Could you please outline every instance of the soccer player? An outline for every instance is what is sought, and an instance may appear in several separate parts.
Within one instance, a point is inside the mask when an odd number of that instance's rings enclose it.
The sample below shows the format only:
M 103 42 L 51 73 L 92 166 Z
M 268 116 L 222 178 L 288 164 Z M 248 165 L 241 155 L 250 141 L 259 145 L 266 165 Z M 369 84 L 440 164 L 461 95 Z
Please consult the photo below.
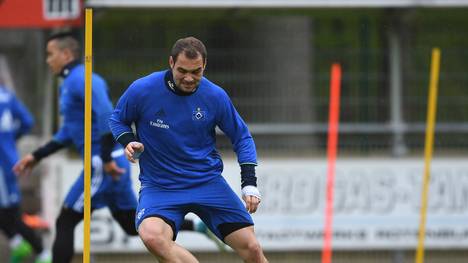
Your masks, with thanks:
M 12 168 L 18 159 L 18 154 L 16 146 L 16 141 L 22 136 L 29 131 L 33 124 L 33 118 L 27 109 L 17 98 L 14 94 L 0 84 L 0 229 L 5 233 L 9 240 L 11 250 L 10 263 L 18 263 L 29 257 L 33 250 L 37 254 L 35 263 L 45 263 L 50 262 L 50 253 L 43 249 L 42 240 L 36 235 L 32 229 L 25 225 L 21 218 L 20 211 L 20 201 L 21 197 L 17 182 L 16 176 L 13 172 Z
M 187 250 L 174 242 L 185 214 L 192 212 L 198 215 L 213 233 L 236 251 L 245 262 L 268 262 L 254 233 L 253 221 L 249 213 L 255 213 L 260 202 L 260 193 L 256 186 L 255 168 L 256 164 L 256 152 L 255 145 L 246 125 L 238 113 L 224 90 L 203 76 L 207 60 L 206 48 L 201 41 L 192 37 L 177 40 L 172 49 L 169 59 L 170 69 L 154 73 L 133 82 L 120 99 L 110 119 L 110 126 L 116 140 L 125 147 L 125 156 L 133 163 L 139 157 L 141 189 L 135 222 L 140 237 L 150 252 L 162 262 L 198 262 L 196 258 Z M 242 196 L 245 202 L 245 206 L 229 186 L 222 176 L 223 164 L 215 145 L 215 129 L 217 125 L 231 140 L 241 168 Z M 133 122 L 136 127 L 136 136 L 130 128 Z
M 112 104 L 108 95 L 108 89 L 105 80 L 93 72 L 92 79 L 93 92 L 92 99 L 92 153 L 91 206 L 92 210 L 108 206 L 114 218 L 128 235 L 137 235 L 134 223 L 136 204 L 136 198 L 132 188 L 129 163 L 124 156 L 123 148 L 115 142 L 109 129 L 108 120 L 112 111 Z M 51 71 L 64 79 L 60 88 L 60 112 L 63 118 L 63 122 L 59 130 L 54 136 L 52 140 L 32 153 L 27 155 L 16 164 L 14 170 L 19 174 L 28 174 L 33 167 L 43 158 L 67 146 L 72 145 L 83 155 L 84 144 L 84 65 L 79 61 L 80 47 L 78 40 L 71 33 L 60 33 L 51 36 L 47 42 L 47 63 Z M 53 262 L 70 262 L 73 256 L 74 238 L 74 228 L 84 218 L 83 210 L 84 176 L 82 172 L 71 188 L 66 197 L 60 213 L 56 221 L 56 235 L 53 247 Z M 186 220 L 184 224 L 184 230 L 190 230 L 200 232 L 210 237 L 209 233 L 201 222 Z M 220 249 L 219 241 L 213 239 Z
M 125 159 L 121 146 L 116 145 L 108 128 L 107 121 L 113 109 L 108 93 L 107 85 L 103 78 L 96 74 L 92 74 L 93 91 L 92 98 L 92 167 L 91 190 L 91 209 L 93 210 L 108 206 L 113 217 L 128 235 L 136 235 L 133 219 L 137 202 L 132 187 L 129 162 Z M 31 170 L 40 160 L 61 149 L 68 146 L 74 146 L 83 157 L 84 145 L 84 66 L 79 60 L 80 48 L 79 43 L 75 37 L 68 33 L 60 33 L 51 36 L 47 42 L 47 57 L 46 62 L 53 73 L 63 78 L 60 88 L 60 111 L 63 121 L 59 129 L 48 143 L 22 158 L 14 167 L 14 171 L 18 174 L 29 174 Z M 82 171 L 65 198 L 62 208 L 56 222 L 56 234 L 53 245 L 52 256 L 53 262 L 60 263 L 70 262 L 73 256 L 74 246 L 74 230 L 77 224 L 83 219 L 84 176 Z

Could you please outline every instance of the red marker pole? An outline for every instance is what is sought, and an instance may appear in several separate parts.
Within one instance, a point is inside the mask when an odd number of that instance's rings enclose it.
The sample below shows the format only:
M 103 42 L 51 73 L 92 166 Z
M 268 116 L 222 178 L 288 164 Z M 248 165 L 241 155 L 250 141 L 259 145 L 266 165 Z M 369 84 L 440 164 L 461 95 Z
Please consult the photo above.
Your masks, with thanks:
M 339 112 L 340 104 L 341 69 L 340 64 L 334 63 L 331 69 L 330 99 L 329 116 L 328 142 L 327 147 L 328 166 L 327 173 L 325 218 L 324 231 L 324 241 L 322 253 L 322 263 L 331 263 L 332 253 L 332 233 L 333 211 L 333 199 L 334 189 L 335 171 L 337 151 L 338 141 Z

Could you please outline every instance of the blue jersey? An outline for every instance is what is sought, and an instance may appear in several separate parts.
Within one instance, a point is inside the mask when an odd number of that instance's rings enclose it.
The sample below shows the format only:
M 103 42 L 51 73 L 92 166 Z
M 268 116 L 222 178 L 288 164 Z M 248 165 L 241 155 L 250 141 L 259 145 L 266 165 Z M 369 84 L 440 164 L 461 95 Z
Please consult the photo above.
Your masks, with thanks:
M 64 145 L 68 145 L 73 144 L 79 152 L 83 155 L 84 149 L 84 123 L 85 81 L 84 64 L 72 64 L 71 68 L 67 70 L 62 84 L 60 87 L 60 112 L 62 119 L 62 124 L 59 130 L 54 136 L 54 139 Z M 108 90 L 107 85 L 103 78 L 93 72 L 92 77 L 92 155 L 99 155 L 100 151 L 100 140 L 102 135 L 110 132 L 108 125 L 108 120 L 113 109 L 112 104 L 108 95 Z
M 120 176 L 120 180 L 115 180 L 109 175 L 104 172 L 102 162 L 100 158 L 101 144 L 101 137 L 110 131 L 108 124 L 108 120 L 113 109 L 108 93 L 107 85 L 103 78 L 93 72 L 92 77 L 92 151 L 93 158 L 92 163 L 91 196 L 91 204 L 93 209 L 108 206 L 112 211 L 117 210 L 126 210 L 135 209 L 137 203 L 132 188 L 129 163 L 123 155 L 123 151 L 120 145 L 116 145 L 115 150 L 112 154 L 113 159 L 119 167 L 123 168 L 127 171 Z M 75 63 L 68 64 L 63 71 L 64 79 L 60 89 L 60 111 L 62 118 L 62 124 L 58 132 L 54 135 L 54 139 L 64 145 L 74 145 L 83 157 L 84 151 L 84 121 L 85 79 L 84 65 Z M 82 213 L 83 209 L 83 198 L 84 174 L 82 172 L 73 185 L 67 195 L 64 202 L 64 206 L 72 209 L 78 212 Z
M 15 95 L 2 86 L 0 84 L 0 207 L 7 207 L 18 204 L 20 196 L 16 180 L 16 176 L 11 169 L 18 160 L 18 153 L 16 147 L 16 140 L 29 131 L 33 124 L 33 118 L 26 108 L 15 96 Z
M 248 163 L 256 164 L 256 154 L 255 145 L 246 125 L 236 110 L 225 91 L 205 78 L 201 80 L 196 92 L 186 96 L 178 95 L 171 90 L 166 79 L 170 71 L 163 71 L 154 73 L 135 81 L 121 97 L 112 115 L 110 122 L 111 129 L 115 138 L 132 131 L 131 124 L 135 123 L 138 139 L 144 145 L 145 149 L 139 160 L 140 166 L 140 179 L 142 186 L 153 185 L 169 189 L 178 189 L 191 187 L 201 184 L 221 175 L 223 168 L 223 164 L 220 156 L 216 149 L 216 137 L 215 130 L 217 126 L 230 138 L 240 164 Z

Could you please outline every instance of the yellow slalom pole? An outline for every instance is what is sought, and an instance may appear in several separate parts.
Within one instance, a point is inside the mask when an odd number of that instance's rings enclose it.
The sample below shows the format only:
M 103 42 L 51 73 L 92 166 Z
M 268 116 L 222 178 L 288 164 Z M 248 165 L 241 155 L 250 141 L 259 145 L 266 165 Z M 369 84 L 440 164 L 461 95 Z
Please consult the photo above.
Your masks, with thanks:
M 91 137 L 92 89 L 92 9 L 87 8 L 85 11 L 85 98 L 84 133 L 85 137 L 84 154 L 84 233 L 83 256 L 83 263 L 90 263 L 90 227 L 91 205 L 90 189 L 91 173 Z
M 436 115 L 437 97 L 440 63 L 440 48 L 433 48 L 432 53 L 431 68 L 429 90 L 428 104 L 425 145 L 425 162 L 423 183 L 423 187 L 421 197 L 420 219 L 419 228 L 419 235 L 415 263 L 424 263 L 424 244 L 426 228 L 426 221 L 430 175 L 430 167 L 433 150 L 434 132 L 435 121 Z

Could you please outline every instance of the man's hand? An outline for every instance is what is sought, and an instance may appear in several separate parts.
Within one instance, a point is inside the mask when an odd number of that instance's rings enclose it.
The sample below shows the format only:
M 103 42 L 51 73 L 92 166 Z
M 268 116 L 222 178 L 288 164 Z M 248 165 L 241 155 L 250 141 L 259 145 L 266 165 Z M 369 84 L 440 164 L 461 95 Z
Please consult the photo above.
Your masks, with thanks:
M 111 162 L 104 163 L 104 170 L 107 174 L 111 175 L 114 180 L 118 180 L 120 179 L 120 175 L 125 173 L 126 171 L 126 170 L 118 166 L 115 161 L 109 161 Z
M 242 188 L 242 198 L 245 202 L 247 211 L 252 214 L 256 212 L 259 205 L 261 201 L 261 196 L 259 191 L 256 186 L 248 185 Z
M 140 154 L 144 151 L 144 147 L 142 143 L 138 142 L 129 142 L 125 149 L 125 155 L 128 160 L 132 163 L 136 163 L 136 161 L 139 157 Z
M 32 154 L 28 154 L 25 156 L 14 165 L 13 170 L 16 175 L 22 176 L 26 176 L 30 175 L 33 168 L 37 163 L 37 162 Z

